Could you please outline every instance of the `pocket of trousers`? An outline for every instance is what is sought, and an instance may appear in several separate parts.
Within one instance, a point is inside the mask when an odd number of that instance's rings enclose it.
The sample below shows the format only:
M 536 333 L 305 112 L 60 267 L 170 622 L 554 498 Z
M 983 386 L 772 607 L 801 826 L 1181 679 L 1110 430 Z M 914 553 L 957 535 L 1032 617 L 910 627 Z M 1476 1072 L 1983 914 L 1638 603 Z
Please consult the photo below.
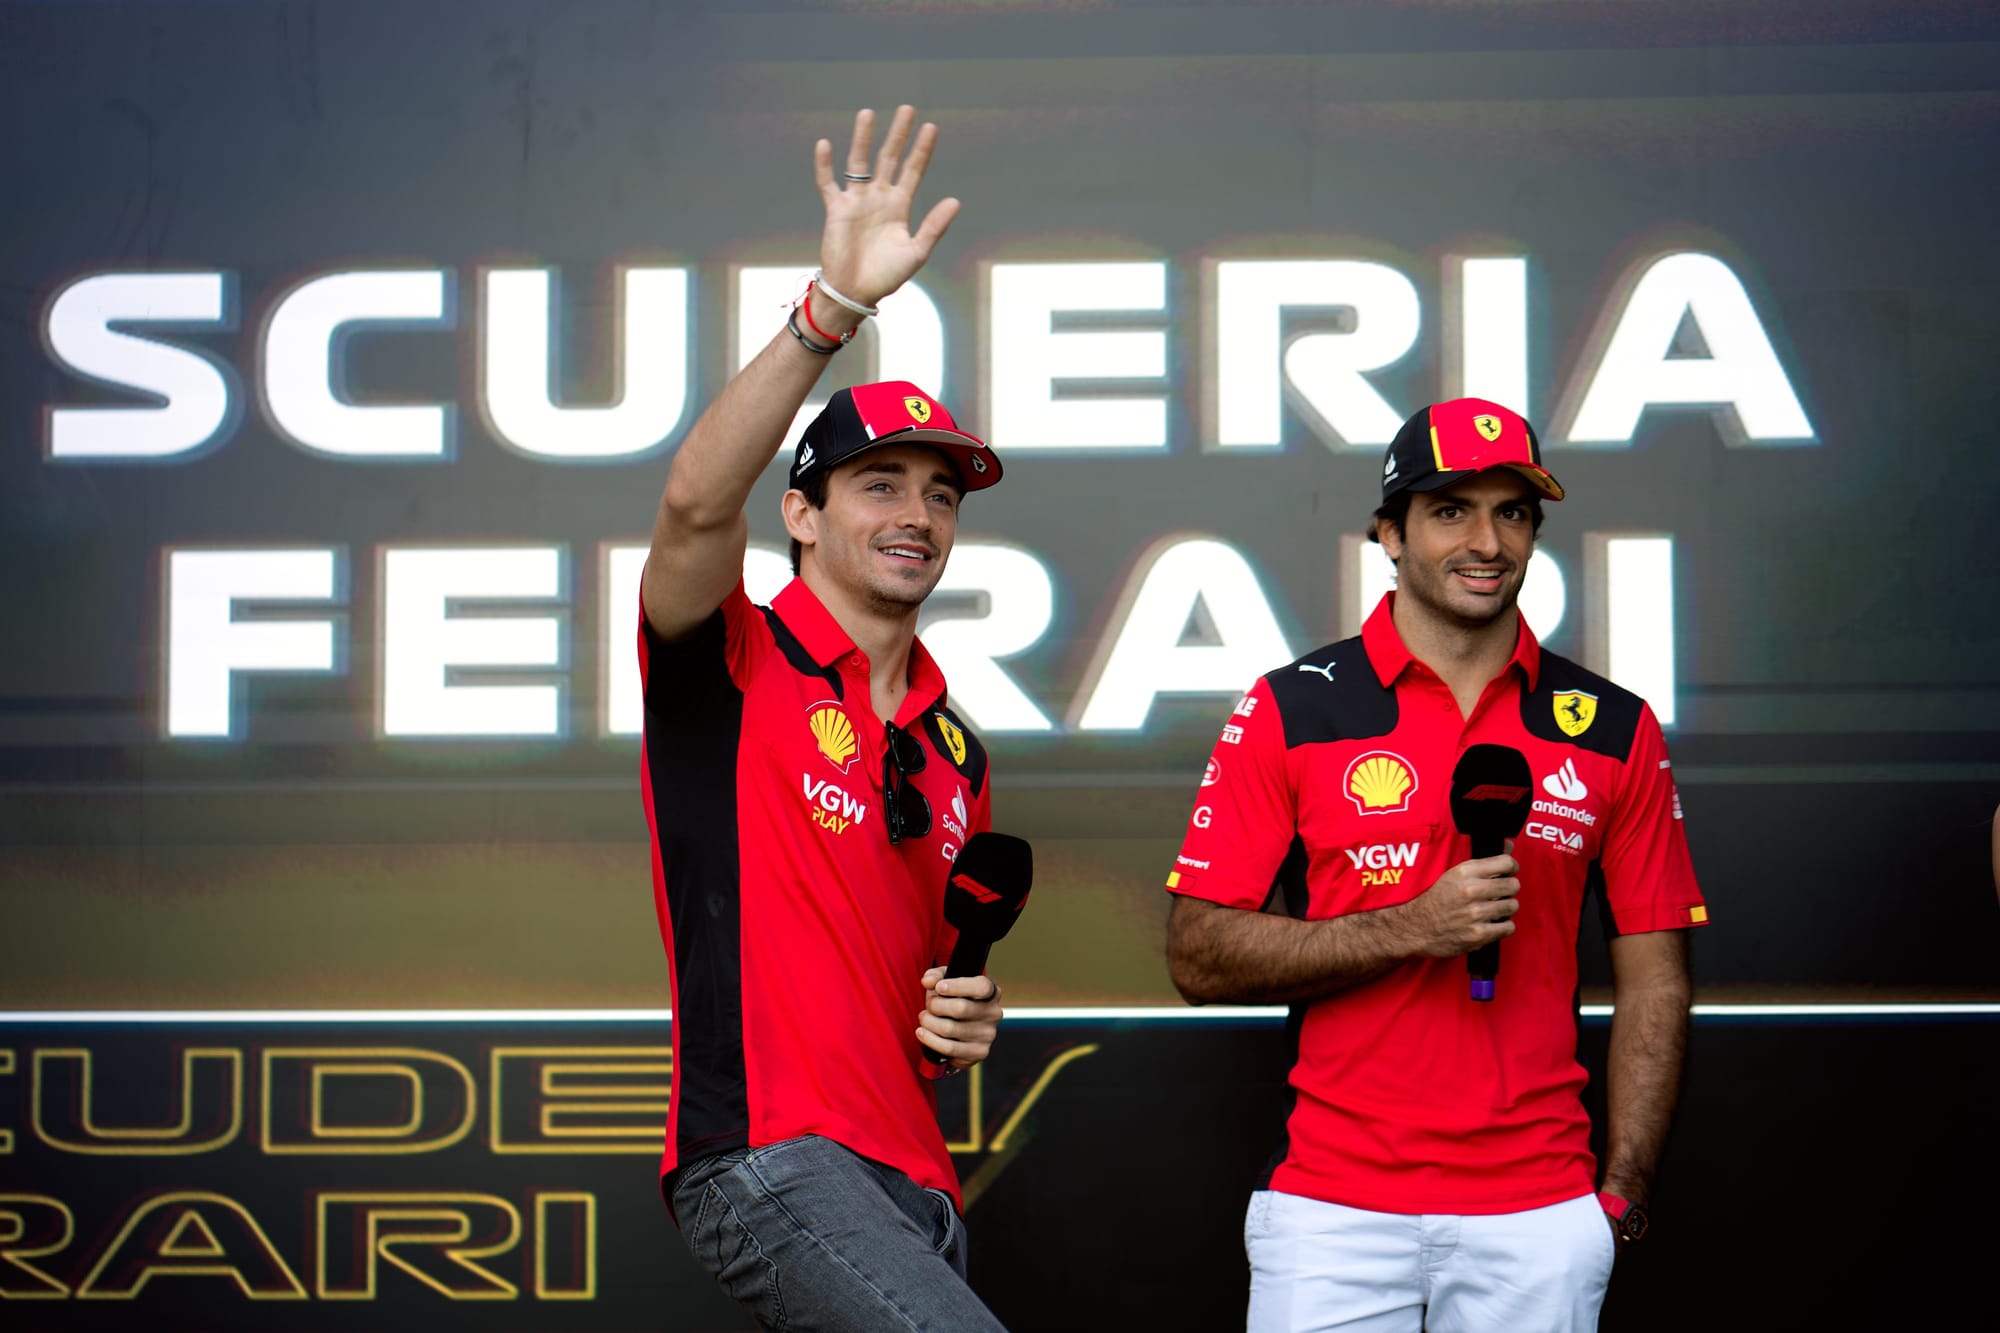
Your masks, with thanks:
M 746 1305 L 774 1328 L 786 1328 L 783 1300 L 776 1266 L 766 1257 L 754 1234 L 743 1222 L 718 1180 L 711 1179 L 702 1187 L 701 1198 L 685 1238 L 699 1266 L 714 1277 L 728 1296 Z

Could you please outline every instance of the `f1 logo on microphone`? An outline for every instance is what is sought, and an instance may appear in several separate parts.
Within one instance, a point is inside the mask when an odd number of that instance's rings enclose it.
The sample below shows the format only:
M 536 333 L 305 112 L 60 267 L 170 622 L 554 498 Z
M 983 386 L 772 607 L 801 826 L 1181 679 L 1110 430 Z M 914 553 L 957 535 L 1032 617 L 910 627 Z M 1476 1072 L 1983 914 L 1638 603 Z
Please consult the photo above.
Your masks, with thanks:
M 1488 801 L 1515 802 L 1523 800 L 1530 794 L 1530 788 L 1491 783 L 1479 785 L 1466 792 L 1464 799 L 1476 801 Z
M 983 885 L 969 875 L 962 873 L 956 873 L 951 876 L 952 885 L 965 891 L 983 904 L 990 904 L 1002 902 L 1002 895 Z

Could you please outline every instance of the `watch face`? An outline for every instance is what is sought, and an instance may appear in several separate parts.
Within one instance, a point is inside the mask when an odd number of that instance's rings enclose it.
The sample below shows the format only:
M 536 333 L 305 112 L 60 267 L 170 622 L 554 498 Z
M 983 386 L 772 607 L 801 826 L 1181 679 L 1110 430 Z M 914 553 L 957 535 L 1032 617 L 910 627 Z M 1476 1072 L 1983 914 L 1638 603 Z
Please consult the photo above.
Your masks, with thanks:
M 1643 1238 L 1649 1227 L 1649 1218 L 1643 1208 L 1635 1204 L 1630 1206 L 1620 1223 L 1620 1231 L 1628 1241 L 1637 1241 Z

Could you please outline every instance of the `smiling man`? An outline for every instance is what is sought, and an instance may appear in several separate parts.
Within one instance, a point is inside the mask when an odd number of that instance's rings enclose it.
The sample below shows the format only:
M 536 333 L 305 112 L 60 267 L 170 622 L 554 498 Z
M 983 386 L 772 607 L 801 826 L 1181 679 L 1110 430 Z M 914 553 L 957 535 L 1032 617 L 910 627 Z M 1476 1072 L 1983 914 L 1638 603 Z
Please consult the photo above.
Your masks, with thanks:
M 1659 724 L 1642 699 L 1540 647 L 1516 607 L 1547 501 L 1564 498 L 1525 419 L 1489 401 L 1463 398 L 1419 410 L 1390 445 L 1373 533 L 1397 567 L 1397 584 L 1354 638 L 1322 648 L 1261 678 L 1239 702 L 1212 756 L 1169 888 L 1169 968 L 1190 1002 L 1289 1003 L 1294 1050 L 1285 1130 L 1246 1215 L 1252 1332 L 1349 1329 L 1378 1333 L 1569 1332 L 1594 1328 L 1617 1247 L 1645 1234 L 1647 1196 L 1676 1098 L 1691 994 L 1682 929 L 1705 922 Z M 1606 910 L 1616 1002 L 1609 1055 L 1607 1153 L 1599 1192 L 1574 1044 L 1579 913 L 1592 893 Z M 1534 773 L 1533 817 L 1503 855 L 1472 860 L 1448 801 L 1457 758 L 1475 743 L 1519 749 Z M 1507 958 L 1491 1003 L 1470 1000 L 1463 955 L 1505 937 Z
M 824 367 L 873 308 L 920 269 L 959 207 L 947 198 L 910 229 L 911 207 L 937 135 L 902 106 L 871 164 L 873 113 L 859 113 L 839 180 L 827 141 L 815 146 L 815 174 L 826 213 L 819 275 L 785 325 L 703 414 L 677 452 L 659 507 L 643 581 L 644 793 L 654 844 L 655 901 L 673 975 L 673 1079 L 661 1182 L 695 1259 L 768 1328 L 1000 1328 L 968 1286 L 960 1191 L 927 1079 L 985 1059 L 1001 1016 L 998 986 L 985 977 L 942 979 L 953 935 L 942 914 L 946 873 L 965 838 L 991 824 L 986 753 L 947 706 L 944 677 L 915 636 L 917 614 L 950 557 L 962 495 L 999 481 L 999 461 L 926 392 L 906 382 L 839 390 L 798 441 L 782 506 L 797 576 L 765 609 L 750 604 L 742 582 L 748 496 Z

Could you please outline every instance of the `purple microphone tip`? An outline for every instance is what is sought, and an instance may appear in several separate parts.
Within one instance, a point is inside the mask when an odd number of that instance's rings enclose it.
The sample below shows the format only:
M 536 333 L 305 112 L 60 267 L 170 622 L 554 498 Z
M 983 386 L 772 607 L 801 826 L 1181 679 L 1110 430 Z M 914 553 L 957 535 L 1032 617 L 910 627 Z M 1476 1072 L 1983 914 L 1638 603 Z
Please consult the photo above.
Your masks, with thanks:
M 1475 1001 L 1492 1001 L 1495 995 L 1495 982 L 1491 979 L 1473 979 L 1469 981 L 1470 997 Z

